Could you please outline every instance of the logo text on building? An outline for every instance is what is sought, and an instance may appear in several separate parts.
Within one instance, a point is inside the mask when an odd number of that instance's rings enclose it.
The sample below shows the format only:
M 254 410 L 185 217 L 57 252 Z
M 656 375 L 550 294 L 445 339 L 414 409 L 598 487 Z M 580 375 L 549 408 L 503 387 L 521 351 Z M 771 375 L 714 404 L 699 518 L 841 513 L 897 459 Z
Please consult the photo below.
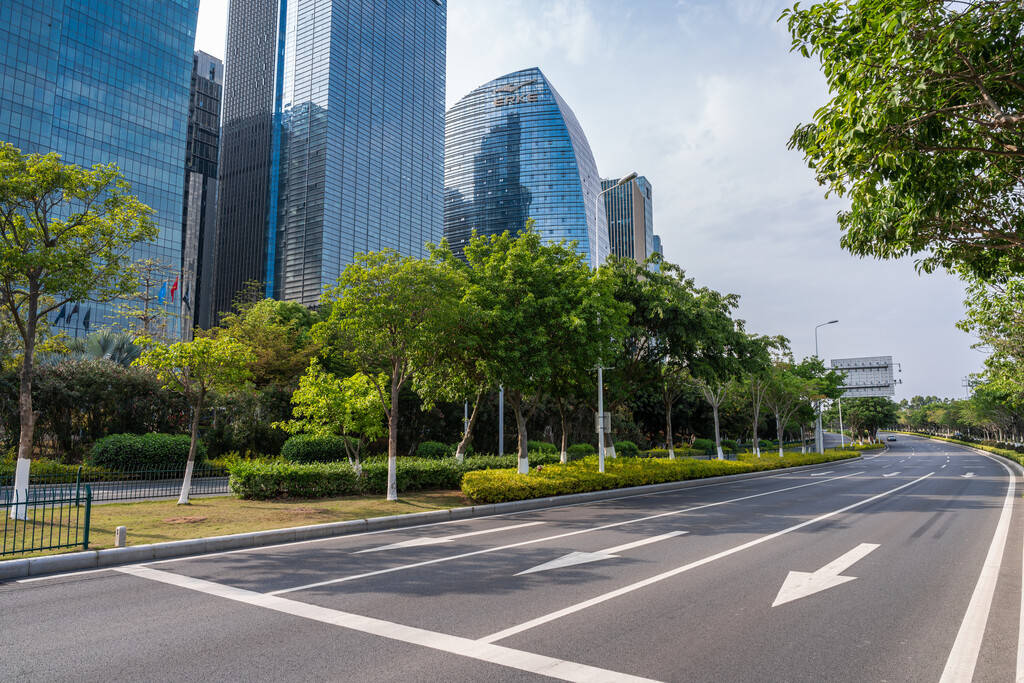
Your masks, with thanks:
M 497 97 L 494 101 L 494 106 L 499 107 L 523 103 L 530 103 L 538 101 L 538 94 L 534 92 L 528 93 L 518 93 L 520 89 L 535 82 L 536 79 L 516 84 L 509 84 L 497 87 L 494 91 L 496 95 L 505 95 Z

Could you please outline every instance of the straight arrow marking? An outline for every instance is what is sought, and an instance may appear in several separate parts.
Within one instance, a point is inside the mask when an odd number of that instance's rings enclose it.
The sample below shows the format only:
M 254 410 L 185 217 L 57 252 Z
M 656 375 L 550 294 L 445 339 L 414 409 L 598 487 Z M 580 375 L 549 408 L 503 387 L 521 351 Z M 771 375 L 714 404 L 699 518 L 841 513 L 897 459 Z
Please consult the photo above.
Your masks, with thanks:
M 973 472 L 969 472 L 961 476 L 964 478 L 973 478 L 975 475 L 975 473 Z
M 556 559 L 517 573 L 516 576 L 582 564 L 619 557 L 617 553 L 685 534 L 687 531 L 675 531 L 594 552 L 585 552 L 575 551 Z
M 886 474 L 884 474 L 883 477 L 890 477 L 895 476 L 900 474 L 900 471 L 895 471 L 897 472 L 893 472 Z
M 814 473 L 809 476 L 813 477 L 824 476 L 832 473 L 834 471 L 825 471 L 827 472 Z
M 543 522 L 531 522 L 520 524 L 500 527 L 442 537 L 433 537 L 413 539 L 383 546 L 375 547 L 358 551 L 352 554 L 357 554 L 404 548 L 447 543 L 458 539 L 510 530 L 532 526 L 545 523 Z
M 877 544 L 864 543 L 838 558 L 824 567 L 813 573 L 792 571 L 788 575 L 772 605 L 773 607 L 808 596 L 853 580 L 858 577 L 841 576 L 840 573 L 879 547 L 881 547 Z

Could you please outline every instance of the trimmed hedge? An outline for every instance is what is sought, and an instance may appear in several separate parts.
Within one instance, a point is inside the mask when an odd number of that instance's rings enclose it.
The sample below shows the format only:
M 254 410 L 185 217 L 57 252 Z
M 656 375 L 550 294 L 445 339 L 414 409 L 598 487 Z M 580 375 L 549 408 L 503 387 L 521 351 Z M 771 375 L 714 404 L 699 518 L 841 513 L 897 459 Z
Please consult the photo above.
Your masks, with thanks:
M 567 448 L 567 460 L 578 460 L 595 454 L 596 450 L 593 445 L 586 443 L 579 444 L 575 444 Z
M 695 439 L 691 447 L 694 450 L 702 451 L 706 454 L 716 452 L 717 448 L 715 442 L 710 439 L 697 438 L 699 439 Z
M 617 455 L 624 457 L 637 457 L 639 454 L 639 447 L 632 441 L 625 440 L 623 441 L 615 442 L 614 447 Z
M 437 460 L 453 456 L 456 450 L 451 446 L 435 441 L 427 441 L 419 444 L 416 451 L 416 457 L 420 458 Z
M 529 440 L 527 444 L 528 446 L 528 452 L 549 453 L 553 453 L 558 451 L 557 447 L 551 443 L 541 441 Z
M 483 472 L 468 472 L 462 479 L 462 491 L 477 503 L 495 503 L 693 479 L 773 469 L 853 458 L 856 454 L 850 451 L 827 451 L 822 457 L 815 454 L 797 454 L 780 458 L 757 458 L 748 455 L 736 461 L 721 460 L 663 459 L 653 460 L 634 458 L 610 459 L 605 462 L 605 474 L 597 472 L 597 457 L 590 457 L 563 465 L 546 466 L 532 469 L 528 475 L 519 475 L 513 470 L 495 470 Z
M 105 437 L 96 441 L 86 458 L 88 464 L 115 470 L 129 470 L 175 468 L 184 468 L 187 463 L 191 440 L 188 436 L 151 433 L 142 435 L 130 434 L 116 434 Z M 197 465 L 203 463 L 207 456 L 206 448 L 202 441 L 198 441 L 195 461 Z
M 281 450 L 281 456 L 287 461 L 295 463 L 332 462 L 348 462 L 348 455 L 345 448 L 345 441 L 346 437 L 335 435 L 316 436 L 311 434 L 298 434 L 289 438 L 284 444 Z
M 298 463 L 251 460 L 229 463 L 231 492 L 243 499 L 267 499 L 284 497 L 303 498 L 315 498 L 362 494 L 386 494 L 388 465 L 386 457 L 375 457 L 362 462 L 362 476 L 357 475 L 347 463 Z M 514 469 L 517 465 L 517 455 L 467 457 L 461 465 L 453 458 L 442 459 L 398 458 L 396 477 L 398 491 L 427 490 L 458 490 L 465 472 L 490 469 Z M 547 466 L 558 462 L 559 456 L 553 453 L 530 453 L 531 465 Z

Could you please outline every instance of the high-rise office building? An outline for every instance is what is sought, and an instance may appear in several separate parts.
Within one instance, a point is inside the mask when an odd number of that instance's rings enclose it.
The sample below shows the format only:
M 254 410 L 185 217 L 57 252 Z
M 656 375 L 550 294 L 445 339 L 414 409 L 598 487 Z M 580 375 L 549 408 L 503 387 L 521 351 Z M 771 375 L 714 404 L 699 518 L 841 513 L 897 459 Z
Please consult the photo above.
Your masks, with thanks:
M 219 138 L 220 134 L 220 108 L 223 80 L 223 61 L 197 50 L 193 62 L 187 133 L 184 214 L 182 237 L 182 259 L 180 271 L 180 301 L 185 338 L 191 338 L 191 329 L 197 325 L 205 329 L 211 326 L 211 298 L 208 293 L 212 286 L 213 258 L 216 233 L 216 218 Z
M 619 179 L 601 180 L 602 190 L 608 190 L 604 195 L 611 254 L 621 257 L 633 259 L 640 263 L 654 252 L 653 212 L 652 205 L 652 186 L 644 176 L 640 176 L 631 182 L 615 187 Z
M 332 284 L 356 253 L 392 248 L 405 255 L 424 256 L 426 243 L 440 240 L 442 227 L 446 5 L 445 0 L 288 0 L 232 0 L 229 7 L 214 311 L 223 313 L 246 281 L 261 281 L 268 296 L 315 306 L 325 285 Z
M 573 112 L 539 69 L 532 68 L 504 75 L 472 91 L 452 107 L 446 115 L 445 199 L 444 222 L 445 235 L 453 252 L 461 256 L 474 230 L 481 236 L 509 233 L 517 234 L 531 217 L 535 222 L 535 228 L 546 241 L 574 240 L 593 268 L 599 266 L 609 253 L 605 205 L 599 202 L 600 180 L 590 146 Z
M 0 138 L 27 152 L 59 152 L 64 162 L 87 166 L 117 163 L 138 199 L 155 210 L 153 218 L 160 230 L 155 242 L 137 245 L 132 254 L 133 259 L 154 259 L 174 269 L 181 262 L 183 189 L 190 78 L 199 0 L 77 0 L 73 2 L 34 2 L 27 0 L 0 1 L 0 57 L 4 66 L 0 78 Z M 76 315 L 63 318 L 57 329 L 76 335 L 109 323 L 110 304 L 80 302 Z
M 661 237 L 658 235 L 653 235 L 653 246 L 652 253 L 656 253 L 660 254 L 664 257 L 664 254 Z

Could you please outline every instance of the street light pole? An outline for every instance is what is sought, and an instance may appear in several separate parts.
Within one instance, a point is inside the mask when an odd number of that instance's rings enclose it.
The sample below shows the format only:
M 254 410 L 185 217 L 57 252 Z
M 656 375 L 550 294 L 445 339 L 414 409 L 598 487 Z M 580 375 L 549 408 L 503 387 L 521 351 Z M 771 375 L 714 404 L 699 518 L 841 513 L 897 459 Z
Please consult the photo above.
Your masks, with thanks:
M 820 455 L 824 453 L 821 407 L 821 400 L 819 399 L 816 412 L 815 442 L 816 450 Z M 818 345 L 818 328 L 829 325 L 838 323 L 838 320 L 833 320 L 828 322 L 817 325 L 814 329 L 815 343 L 815 358 L 820 360 Z
M 605 469 L 605 423 L 603 407 L 603 368 L 601 359 L 598 359 L 597 368 L 598 394 L 598 410 L 595 423 L 598 436 L 598 446 L 599 472 L 603 473 Z M 614 185 L 598 193 L 595 198 L 595 223 L 597 220 L 600 198 L 608 192 L 633 181 L 639 175 L 635 171 L 622 178 Z M 598 261 L 599 255 L 596 250 L 596 243 L 593 253 L 595 268 L 599 268 L 601 264 Z M 599 224 L 596 229 L 602 229 Z

